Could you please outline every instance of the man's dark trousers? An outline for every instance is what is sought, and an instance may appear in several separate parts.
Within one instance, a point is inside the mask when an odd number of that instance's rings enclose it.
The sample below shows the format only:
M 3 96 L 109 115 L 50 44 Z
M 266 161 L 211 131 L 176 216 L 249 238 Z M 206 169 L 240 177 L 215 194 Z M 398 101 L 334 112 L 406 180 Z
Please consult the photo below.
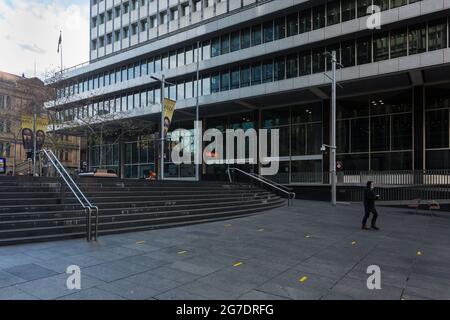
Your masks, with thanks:
M 374 227 L 376 226 L 376 221 L 378 217 L 378 214 L 375 207 L 369 207 L 365 206 L 365 214 L 362 223 L 363 226 L 366 226 L 367 221 L 370 216 L 370 213 L 374 214 L 373 215 L 371 223 L 371 226 Z

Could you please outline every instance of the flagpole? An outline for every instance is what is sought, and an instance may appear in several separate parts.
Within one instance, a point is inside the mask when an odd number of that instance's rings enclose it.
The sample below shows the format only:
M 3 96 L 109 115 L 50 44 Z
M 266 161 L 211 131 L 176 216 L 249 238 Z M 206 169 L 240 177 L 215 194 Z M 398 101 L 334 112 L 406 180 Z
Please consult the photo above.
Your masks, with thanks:
M 60 53 L 61 69 L 61 74 L 62 76 L 63 68 L 63 52 L 62 37 L 62 31 L 60 31 Z

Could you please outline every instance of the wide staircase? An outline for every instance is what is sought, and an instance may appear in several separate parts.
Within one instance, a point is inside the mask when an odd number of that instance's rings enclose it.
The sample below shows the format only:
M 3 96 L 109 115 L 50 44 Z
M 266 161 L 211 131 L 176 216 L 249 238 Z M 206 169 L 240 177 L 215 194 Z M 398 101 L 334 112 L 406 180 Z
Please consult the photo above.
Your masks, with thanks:
M 99 235 L 106 234 L 146 230 L 209 222 L 246 216 L 285 205 L 285 200 L 270 192 L 249 184 L 218 182 L 161 182 L 141 180 L 126 180 L 106 178 L 80 178 L 75 180 L 86 197 L 94 205 L 99 206 L 99 218 L 98 231 Z M 57 178 L 7 177 L 0 177 L 0 245 L 80 237 L 87 237 L 86 213 L 62 180 Z

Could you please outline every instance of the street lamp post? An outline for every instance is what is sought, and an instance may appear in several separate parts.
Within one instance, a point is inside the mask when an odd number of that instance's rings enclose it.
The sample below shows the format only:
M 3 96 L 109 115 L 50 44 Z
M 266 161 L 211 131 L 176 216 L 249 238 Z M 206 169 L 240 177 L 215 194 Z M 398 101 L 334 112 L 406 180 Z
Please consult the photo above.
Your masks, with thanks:
M 165 99 L 165 87 L 166 83 L 170 84 L 171 85 L 176 85 L 165 80 L 165 76 L 164 73 L 160 79 L 154 76 L 151 76 L 152 79 L 160 82 L 161 84 L 161 116 L 160 127 L 161 125 L 160 134 L 161 143 L 160 156 L 161 157 L 160 164 L 160 180 L 164 180 L 164 153 L 165 145 L 164 140 L 165 142 L 164 129 L 164 121 Z
M 331 132 L 331 146 L 323 145 L 322 149 L 329 146 L 330 152 L 330 179 L 332 198 L 332 205 L 336 206 L 337 203 L 336 190 L 337 179 L 336 174 L 336 98 L 336 88 L 337 84 L 336 77 L 336 69 L 338 64 L 336 51 L 334 50 L 331 52 L 324 53 L 331 58 L 332 66 L 332 74 L 331 78 L 332 84 L 331 110 L 331 124 L 330 128 Z M 339 63 L 340 67 L 342 65 Z

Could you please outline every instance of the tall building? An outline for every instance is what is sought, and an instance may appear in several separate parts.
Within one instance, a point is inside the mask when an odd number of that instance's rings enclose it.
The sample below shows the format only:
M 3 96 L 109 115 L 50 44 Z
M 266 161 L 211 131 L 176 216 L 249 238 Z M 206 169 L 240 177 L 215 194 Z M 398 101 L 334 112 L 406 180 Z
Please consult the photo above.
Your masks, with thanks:
M 72 127 L 86 132 L 86 126 L 125 123 L 130 120 L 148 120 L 147 131 L 130 133 L 123 127 L 90 144 L 87 159 L 90 168 L 107 167 L 128 178 L 139 178 L 158 168 L 158 147 L 161 89 L 159 78 L 163 76 L 170 82 L 164 89 L 164 96 L 177 101 L 172 129 L 180 127 L 192 130 L 197 102 L 204 129 L 255 128 L 280 129 L 280 169 L 276 179 L 287 184 L 322 181 L 323 173 L 330 170 L 328 153 L 320 151 L 322 144 L 330 144 L 330 60 L 325 52 L 336 51 L 341 66 L 337 72 L 337 159 L 346 171 L 369 171 L 450 169 L 450 63 L 449 30 L 450 0 L 309 0 L 153 0 L 126 1 L 114 0 L 91 0 L 90 62 L 64 71 L 57 84 L 57 97 L 47 105 L 58 112 L 62 130 Z M 189 179 L 195 175 L 194 165 L 173 165 L 167 152 L 164 170 L 166 178 Z M 203 166 L 202 171 L 204 178 L 216 178 L 225 176 L 226 165 Z M 373 4 L 381 10 L 379 28 L 372 29 L 376 17 L 369 7 Z M 247 165 L 244 169 L 258 172 L 258 165 Z
M 30 174 L 31 163 L 27 159 L 28 154 L 23 145 L 22 133 L 22 129 L 29 129 L 33 130 L 34 126 L 33 120 L 35 109 L 37 114 L 37 121 L 36 126 L 37 130 L 46 131 L 48 123 L 51 123 L 48 112 L 44 108 L 44 103 L 51 94 L 42 81 L 37 78 L 27 78 L 0 71 L 0 157 L 6 159 L 6 173 L 25 174 Z M 79 163 L 79 138 L 66 136 L 53 135 L 47 136 L 44 141 L 46 146 L 54 149 L 65 166 L 72 170 L 78 169 Z

